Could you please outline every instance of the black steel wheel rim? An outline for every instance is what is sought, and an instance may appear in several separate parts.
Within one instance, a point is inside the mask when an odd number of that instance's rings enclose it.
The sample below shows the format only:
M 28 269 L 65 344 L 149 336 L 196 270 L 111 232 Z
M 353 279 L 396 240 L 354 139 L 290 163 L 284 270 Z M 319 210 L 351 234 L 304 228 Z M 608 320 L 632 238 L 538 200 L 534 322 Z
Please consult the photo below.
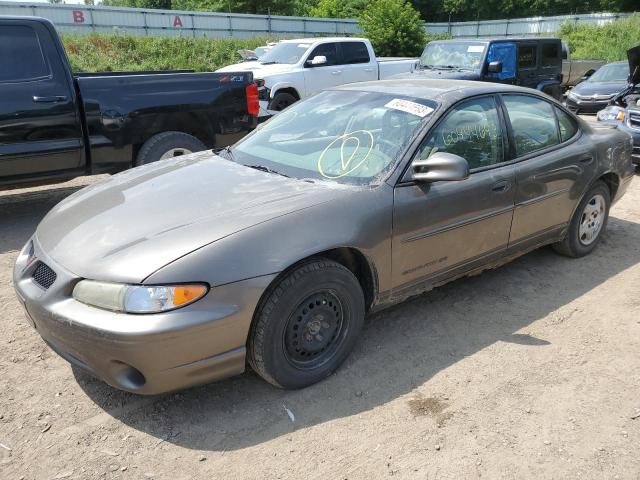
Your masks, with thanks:
M 288 320 L 284 333 L 284 348 L 287 359 L 294 367 L 302 369 L 310 369 L 315 368 L 325 363 L 334 356 L 341 342 L 346 326 L 346 319 L 344 309 L 338 297 L 332 291 L 320 291 L 309 296 L 297 306 Z

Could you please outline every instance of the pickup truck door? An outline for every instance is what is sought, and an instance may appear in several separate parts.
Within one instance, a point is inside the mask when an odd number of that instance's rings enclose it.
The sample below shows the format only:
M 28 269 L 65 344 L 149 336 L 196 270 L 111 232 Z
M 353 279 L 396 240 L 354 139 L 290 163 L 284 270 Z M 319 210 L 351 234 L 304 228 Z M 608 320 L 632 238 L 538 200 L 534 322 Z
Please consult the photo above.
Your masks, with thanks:
M 378 64 L 375 58 L 370 53 L 365 43 L 361 41 L 347 41 L 340 42 L 341 56 L 341 61 L 343 69 L 343 83 L 352 83 L 378 80 Z
M 0 25 L 0 88 L 2 95 L 0 106 L 0 183 L 9 183 L 23 176 L 30 177 L 51 174 L 64 174 L 84 167 L 84 154 L 81 122 L 76 104 L 75 92 L 71 87 L 72 79 L 67 64 L 62 62 L 64 52 L 59 41 L 44 23 L 27 20 L 1 20 Z
M 307 96 L 312 95 L 322 90 L 345 83 L 343 79 L 343 75 L 344 65 L 340 65 L 338 46 L 338 42 L 331 42 L 316 46 L 306 60 L 304 73 Z M 325 64 L 313 66 L 310 61 L 317 56 L 325 56 L 327 60 Z
M 446 152 L 462 156 L 468 161 L 471 174 L 466 180 L 425 183 L 411 182 L 408 174 L 394 189 L 393 233 L 392 244 L 392 271 L 393 285 L 399 294 L 425 281 L 433 282 L 450 277 L 484 263 L 507 248 L 514 206 L 515 166 L 506 162 L 507 139 L 500 112 L 493 96 L 473 98 L 455 106 L 427 135 L 418 150 L 417 157 L 425 159 L 435 152 Z

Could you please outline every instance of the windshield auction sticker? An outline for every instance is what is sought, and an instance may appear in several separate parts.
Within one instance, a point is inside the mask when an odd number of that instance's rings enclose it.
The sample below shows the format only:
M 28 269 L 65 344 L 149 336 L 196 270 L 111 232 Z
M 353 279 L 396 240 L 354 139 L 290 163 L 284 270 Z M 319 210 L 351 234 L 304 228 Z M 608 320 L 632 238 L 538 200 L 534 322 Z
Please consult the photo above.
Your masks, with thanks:
M 424 105 L 414 102 L 402 99 L 397 98 L 388 102 L 385 107 L 402 111 L 423 118 L 433 112 L 434 109 Z

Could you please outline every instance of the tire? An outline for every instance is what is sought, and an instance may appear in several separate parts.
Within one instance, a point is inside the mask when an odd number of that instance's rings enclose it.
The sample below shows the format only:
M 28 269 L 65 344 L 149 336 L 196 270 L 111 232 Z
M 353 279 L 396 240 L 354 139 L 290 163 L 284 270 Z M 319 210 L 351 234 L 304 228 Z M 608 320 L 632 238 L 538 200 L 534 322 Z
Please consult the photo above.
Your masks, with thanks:
M 577 258 L 584 256 L 592 252 L 598 245 L 606 229 L 611 201 L 609 188 L 603 181 L 597 181 L 589 190 L 583 198 L 575 212 L 571 220 L 567 234 L 563 240 L 553 245 L 557 252 L 566 256 Z
M 276 94 L 269 104 L 268 107 L 269 110 L 279 111 L 283 110 L 287 107 L 294 103 L 298 100 L 295 96 L 286 92 L 276 93 Z
M 360 334 L 364 321 L 365 311 L 364 296 L 358 281 L 351 271 L 336 262 L 321 257 L 297 266 L 269 290 L 257 309 L 248 340 L 248 360 L 253 370 L 268 382 L 280 388 L 297 389 L 311 385 L 327 377 L 337 369 L 350 353 Z
M 204 150 L 207 148 L 200 140 L 188 134 L 181 132 L 169 131 L 154 135 L 143 144 L 135 160 L 135 165 L 138 166 L 154 162 L 160 160 Z

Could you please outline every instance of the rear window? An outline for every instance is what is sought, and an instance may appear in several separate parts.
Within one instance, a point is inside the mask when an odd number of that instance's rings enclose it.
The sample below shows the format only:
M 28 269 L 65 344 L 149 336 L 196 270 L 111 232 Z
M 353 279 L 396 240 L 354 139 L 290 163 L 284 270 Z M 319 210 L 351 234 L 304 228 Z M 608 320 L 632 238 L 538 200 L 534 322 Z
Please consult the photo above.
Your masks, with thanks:
M 558 43 L 543 43 L 541 50 L 541 61 L 542 67 L 551 67 L 559 65 L 561 61 L 560 56 L 560 49 Z
M 536 45 L 522 45 L 519 47 L 518 60 L 518 69 L 527 68 L 532 68 L 536 67 L 537 61 L 537 50 Z
M 369 63 L 370 59 L 368 50 L 366 46 L 363 42 L 342 42 L 341 45 L 343 57 L 343 63 L 346 64 Z
M 32 80 L 48 76 L 49 72 L 36 32 L 32 28 L 25 26 L 0 26 L 0 82 L 16 82 Z

